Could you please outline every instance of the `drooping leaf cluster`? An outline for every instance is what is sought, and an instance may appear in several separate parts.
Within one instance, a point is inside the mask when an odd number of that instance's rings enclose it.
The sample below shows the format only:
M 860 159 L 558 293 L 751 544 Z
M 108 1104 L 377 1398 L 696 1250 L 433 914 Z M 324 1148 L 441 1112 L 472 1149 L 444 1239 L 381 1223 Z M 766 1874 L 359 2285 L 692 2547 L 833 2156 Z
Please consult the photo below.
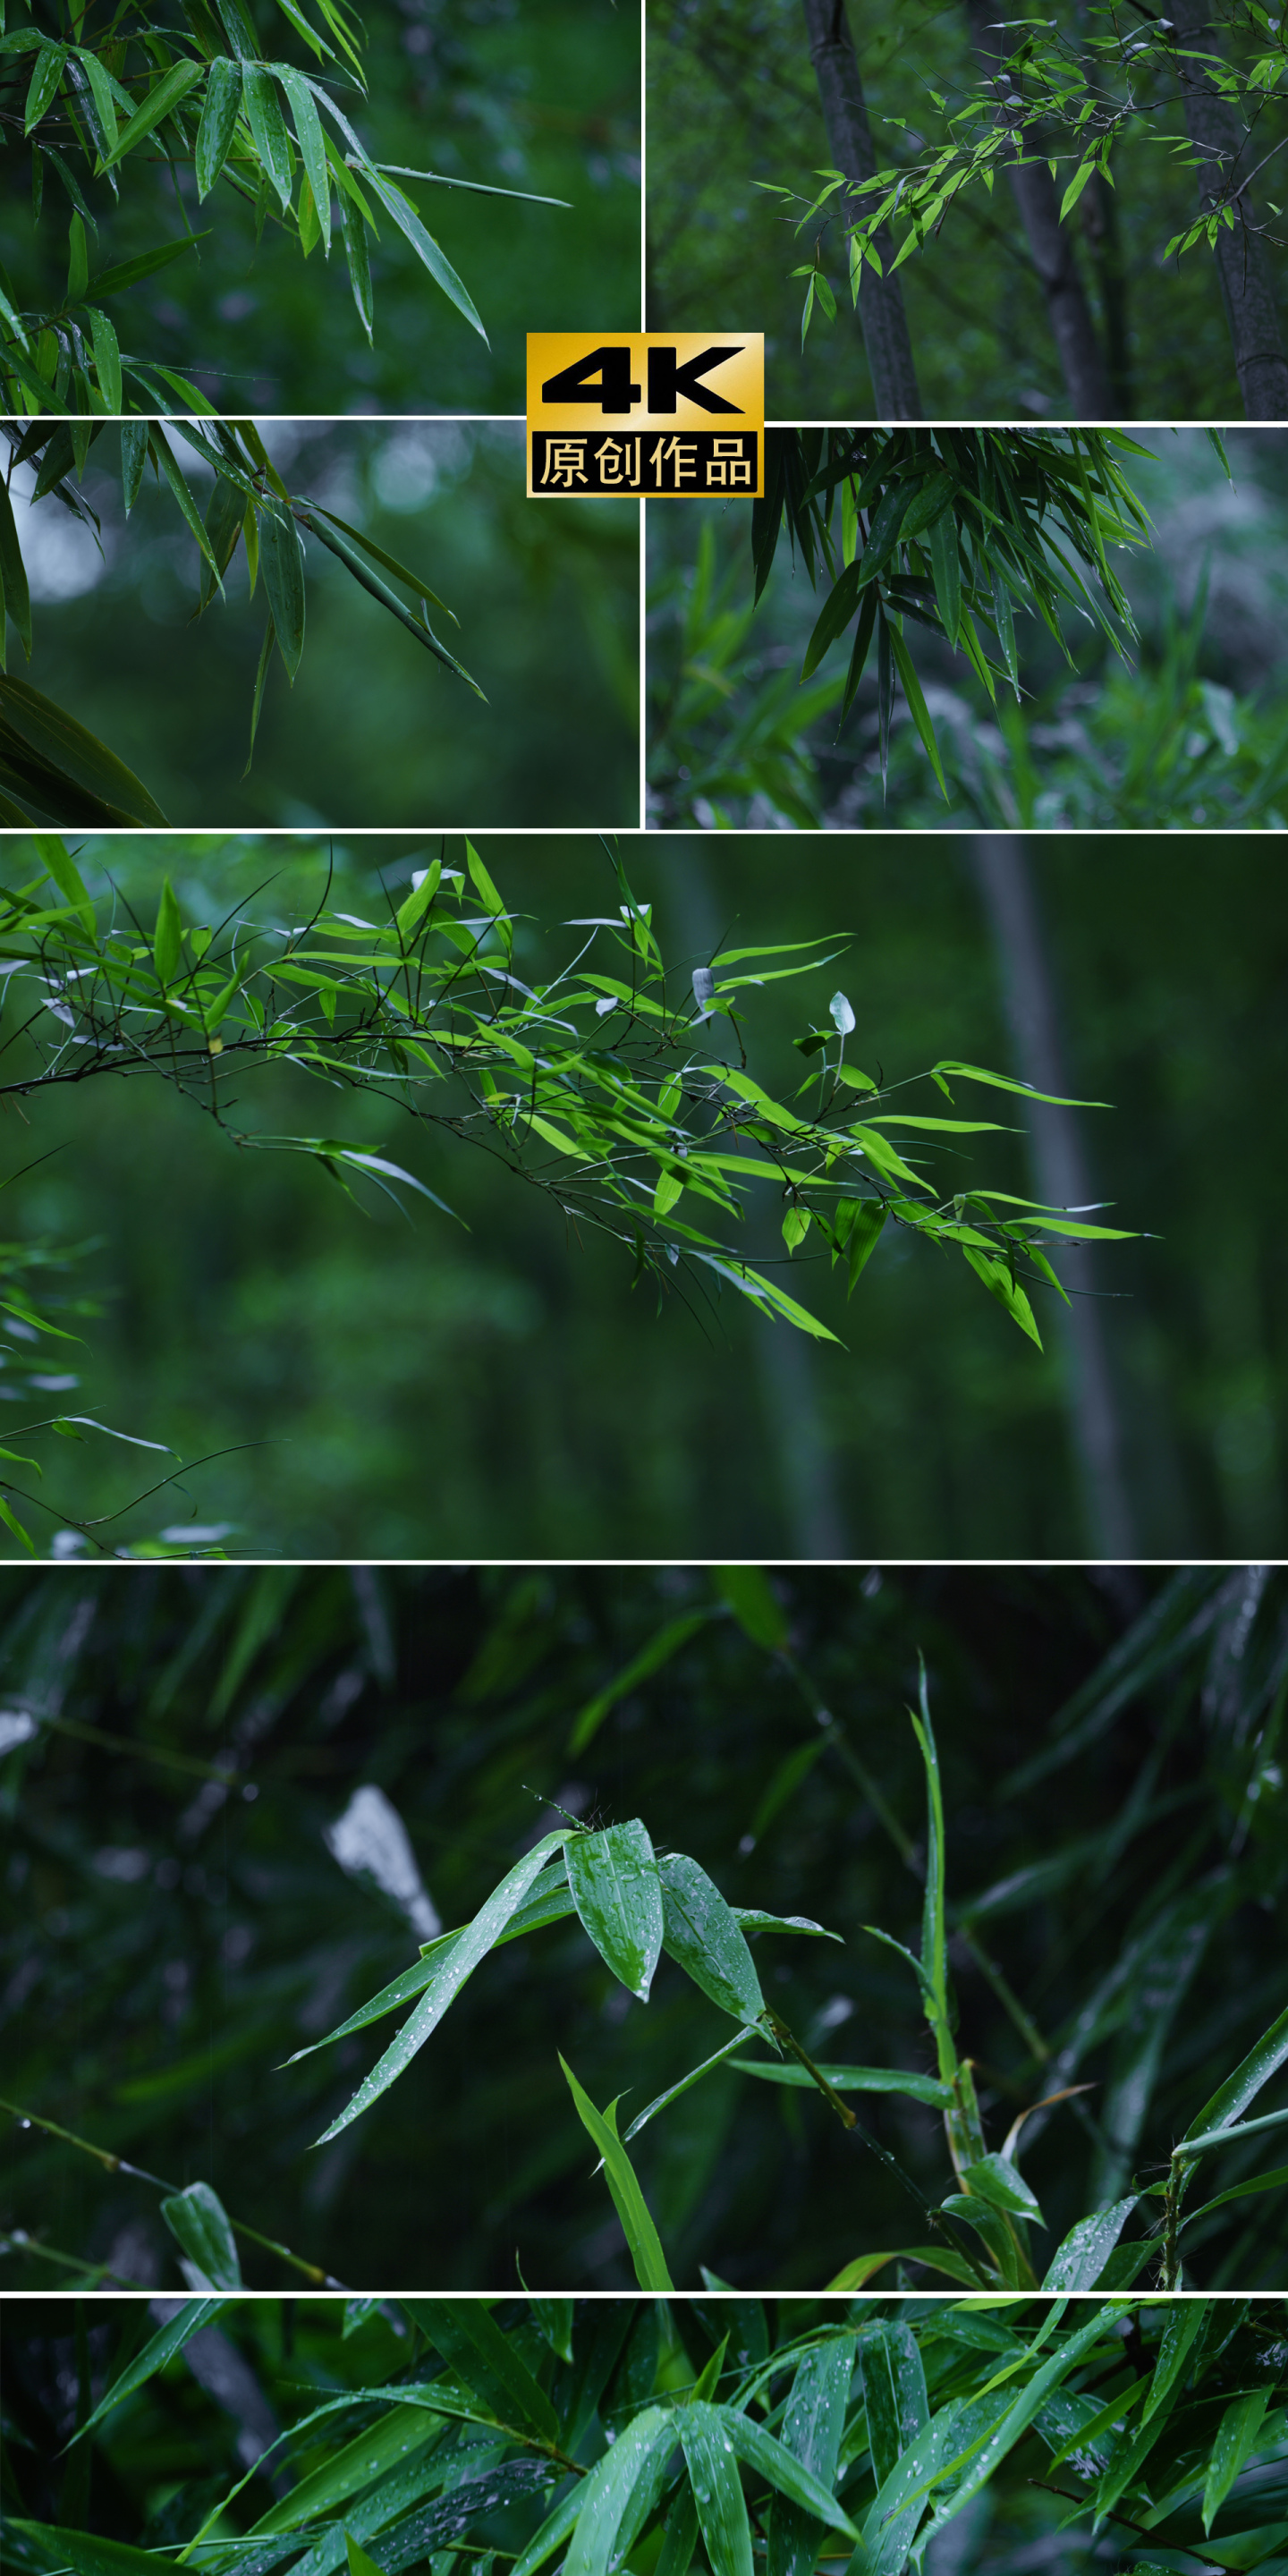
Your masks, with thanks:
M 855 1013 L 842 992 L 795 1044 L 817 1067 L 784 1099 L 749 1072 L 742 1020 L 764 982 L 817 974 L 836 956 L 812 942 L 722 948 L 686 979 L 667 968 L 651 920 L 613 854 L 618 913 L 575 922 L 576 951 L 557 975 L 536 987 L 512 973 L 515 920 L 476 849 L 466 842 L 464 870 L 436 859 L 380 922 L 334 913 L 323 899 L 311 921 L 286 924 L 239 909 L 220 925 L 185 925 L 168 878 L 151 928 L 127 916 L 112 892 L 96 907 L 63 840 L 37 835 L 35 874 L 23 840 L 0 846 L 0 962 L 6 967 L 12 1032 L 0 1047 L 0 1098 L 82 1084 L 95 1074 L 154 1074 L 206 1109 L 244 1145 L 311 1153 L 344 1183 L 357 1172 L 445 1204 L 403 1168 L 333 1136 L 264 1135 L 234 1119 L 227 1095 L 251 1067 L 286 1061 L 334 1086 L 377 1091 L 416 1123 L 483 1146 L 590 1230 L 606 1234 L 633 1254 L 636 1281 L 730 1289 L 763 1313 L 827 1341 L 838 1337 L 743 1248 L 751 1195 L 776 1201 L 788 1260 L 814 1235 L 830 1265 L 845 1262 L 852 1291 L 887 1223 L 957 1254 L 1027 1337 L 1042 1347 L 1028 1288 L 1041 1281 L 1064 1295 L 1052 1259 L 1062 1243 L 1126 1239 L 1128 1232 L 988 1186 L 942 1189 L 922 1158 L 1004 1124 L 956 1114 L 953 1084 L 972 1084 L 1019 1099 L 1042 1098 L 1014 1079 L 950 1057 L 892 1086 L 845 1058 Z M 926 1111 L 888 1105 L 914 1079 L 935 1085 Z M 796 1104 L 818 1085 L 814 1110 Z
M 484 692 L 430 626 L 430 606 L 457 620 L 432 589 L 360 529 L 308 496 L 290 493 L 253 423 L 210 418 L 209 425 L 181 418 L 120 423 L 120 459 L 124 504 L 129 513 L 149 469 L 169 493 L 198 548 L 201 574 L 197 616 L 214 603 L 240 543 L 244 547 L 252 597 L 262 572 L 267 615 L 253 693 L 250 732 L 251 756 L 270 662 L 276 650 L 292 683 L 304 648 L 306 599 L 304 531 L 311 535 L 443 665 L 482 697 Z M 4 611 L 13 619 L 29 662 L 34 644 L 30 594 L 9 487 L 15 467 L 38 460 L 32 502 L 51 498 L 97 535 L 99 518 L 78 486 L 104 424 L 88 418 L 75 422 L 0 422 L 11 452 L 0 492 L 0 822 L 81 826 L 164 825 L 166 818 L 142 784 L 106 746 L 68 713 L 5 668 Z M 171 443 L 168 429 L 199 454 L 216 478 L 203 516 Z M 390 585 L 398 583 L 413 606 Z
M 30 158 L 33 222 L 41 219 L 47 173 L 57 208 L 70 211 L 68 275 L 63 299 L 50 311 L 22 309 L 0 268 L 0 371 L 6 404 L 25 413 L 111 414 L 164 409 L 176 397 L 200 414 L 213 408 L 188 375 L 124 352 L 109 308 L 114 298 L 196 247 L 213 229 L 185 229 L 140 255 L 91 272 L 91 246 L 99 235 L 92 200 L 129 184 L 136 152 L 168 162 L 181 211 L 180 172 L 191 172 L 202 203 L 219 185 L 232 189 L 254 209 L 258 230 L 270 221 L 284 229 L 307 258 L 318 245 L 329 260 L 334 220 L 340 230 L 354 301 L 369 342 L 375 317 L 368 242 L 390 226 L 406 238 L 436 288 L 485 340 L 486 332 L 469 292 L 421 219 L 405 180 L 517 197 L 525 192 L 378 162 L 366 148 L 343 101 L 358 109 L 364 96 L 362 20 L 343 0 L 276 0 L 276 7 L 308 52 L 308 70 L 279 59 L 265 43 L 249 0 L 188 0 L 178 25 L 144 0 L 98 24 L 55 0 L 36 0 L 33 9 L 0 35 L 6 87 L 15 93 L 5 140 Z
M 739 2282 L 963 2285 L 1030 2272 L 1062 2288 L 1285 2285 L 1282 1719 L 1288 1696 L 1286 1583 L 1262 1567 L 1147 1574 L 1134 1613 L 1086 1573 L 835 1569 L 451 1574 L 288 1567 L 10 1571 L 0 1577 L 1 1784 L 13 1904 L 4 1946 L 0 2249 L 13 2285 L 172 2282 L 176 2249 L 219 2287 L 233 2242 L 253 2281 L 384 2281 L 413 2247 L 439 2283 L 627 2282 L 632 2278 L 596 2162 L 652 2286 L 699 2281 L 703 2265 Z M 921 1837 L 923 1752 L 901 1709 L 924 1647 L 944 1786 Z
M 715 2282 L 704 2299 L 363 2299 L 302 2302 L 290 2324 L 233 2296 L 193 2297 L 153 2333 L 146 2308 L 110 2302 L 49 2343 L 23 2323 L 9 2364 L 4 2503 L 5 2562 L 29 2576 L 150 2576 L 175 2562 L 220 2576 L 293 2567 L 312 2576 L 393 2576 L 427 2562 L 437 2576 L 500 2560 L 522 2576 L 560 2565 L 572 2576 L 660 2567 L 666 2576 L 805 2576 L 844 2548 L 861 2576 L 896 2576 L 956 2520 L 970 2566 L 995 2515 L 1002 2551 L 1022 2533 L 1047 2551 L 1100 2538 L 1149 2568 L 1146 2548 L 1237 2568 L 1272 2560 L 1284 2513 L 1288 2356 L 1279 2309 L 1268 2301 L 1023 2300 L 1009 2304 L 728 2299 Z M 219 2367 L 224 2420 L 199 2398 Z M 163 2509 L 143 2500 L 168 2467 Z
M 925 625 L 966 656 L 994 703 L 999 680 L 1020 696 L 1015 613 L 1037 614 L 1071 665 L 1074 658 L 1060 618 L 1070 612 L 1090 620 L 1120 657 L 1136 634 L 1134 615 L 1109 552 L 1147 542 L 1149 519 L 1117 459 L 1150 454 L 1118 430 L 1015 431 L 815 428 L 767 432 L 765 498 L 751 505 L 756 600 L 768 581 L 784 524 L 814 586 L 826 577 L 827 592 L 804 658 L 800 679 L 808 681 L 834 643 L 855 626 L 839 719 L 843 725 L 875 645 L 882 773 L 886 775 L 896 683 L 900 684 L 941 790 L 948 796 L 937 740 L 905 632 L 905 621 Z

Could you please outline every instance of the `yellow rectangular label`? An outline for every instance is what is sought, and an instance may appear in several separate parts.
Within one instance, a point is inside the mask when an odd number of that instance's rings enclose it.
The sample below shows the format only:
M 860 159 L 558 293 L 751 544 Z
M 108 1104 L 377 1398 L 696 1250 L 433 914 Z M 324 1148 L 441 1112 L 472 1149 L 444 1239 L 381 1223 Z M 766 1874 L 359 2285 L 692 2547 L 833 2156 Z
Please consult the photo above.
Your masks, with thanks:
M 683 497 L 737 494 L 760 497 L 764 488 L 764 342 L 762 333 L 565 333 L 527 335 L 528 496 L 568 495 Z

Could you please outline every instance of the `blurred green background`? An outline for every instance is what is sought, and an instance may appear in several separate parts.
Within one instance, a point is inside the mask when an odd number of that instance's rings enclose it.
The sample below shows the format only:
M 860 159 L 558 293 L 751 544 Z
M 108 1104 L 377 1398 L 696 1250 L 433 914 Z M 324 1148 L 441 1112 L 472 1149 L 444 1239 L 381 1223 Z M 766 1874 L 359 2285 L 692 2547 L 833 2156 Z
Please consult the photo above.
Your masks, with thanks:
M 251 775 L 243 779 L 265 601 L 248 601 L 244 549 L 239 545 L 225 591 L 194 627 L 199 552 L 172 499 L 150 473 L 127 526 L 123 514 L 114 428 L 94 445 L 82 489 L 102 521 L 102 552 L 52 495 L 15 512 L 35 598 L 31 682 L 99 734 L 145 783 L 170 820 L 224 824 L 633 824 L 638 816 L 638 504 L 526 499 L 522 426 L 516 423 L 348 424 L 289 420 L 263 423 L 265 441 L 290 488 L 335 509 L 427 580 L 460 622 L 437 621 L 489 702 L 432 659 L 320 544 L 305 537 L 308 608 L 304 656 L 292 689 L 277 656 L 268 677 Z M 203 511 L 212 485 L 202 459 L 176 440 L 185 474 Z M 16 636 L 9 668 L 28 672 Z
M 417 1942 L 468 1919 L 562 1809 L 600 1824 L 640 1815 L 655 1841 L 694 1856 L 731 1904 L 809 1916 L 843 1941 L 754 1936 L 764 1993 L 808 2049 L 824 2061 L 927 2070 L 931 2050 L 911 1970 L 862 1926 L 917 1944 L 926 1801 L 909 1718 L 923 1652 L 944 1778 L 951 1969 L 991 2146 L 1019 2112 L 1074 2081 L 1093 2089 L 1027 2123 L 1022 2168 L 1045 2214 L 1044 2263 L 1079 2216 L 1143 2181 L 1285 2004 L 1283 1714 L 1288 1663 L 1288 1577 L 1266 1568 L 792 1567 L 770 1577 L 768 1647 L 763 1590 L 675 1562 L 656 1567 L 50 1568 L 0 1574 L 6 1916 L 0 1939 L 4 2097 L 173 2183 L 209 2182 L 233 2214 L 354 2288 L 511 2289 L 634 2286 L 622 2235 L 559 2067 L 560 2051 L 598 2106 L 621 2094 L 622 2126 L 729 2037 L 729 2024 L 665 1957 L 646 2007 L 627 1997 L 572 1920 L 488 1956 L 402 2078 L 334 2142 L 312 2151 L 399 2026 L 391 2019 L 285 2067 L 415 1960 Z M 818 2098 L 717 2070 L 648 2126 L 631 2149 L 679 2286 L 699 2288 L 701 2263 L 738 2287 L 817 2289 L 859 2251 L 923 2240 L 900 2183 Z M 177 2256 L 152 2188 L 7 2117 L 0 2119 L 0 2280 L 18 2290 L 69 2285 L 81 2260 L 148 2287 L 179 2287 Z M 1185 2236 L 1186 2287 L 1284 2288 L 1288 2196 L 1281 2190 L 1216 2209 Z M 360 1787 L 389 1801 L 409 1841 L 401 1902 L 339 1865 L 325 1839 Z M 941 2121 L 916 2100 L 894 2094 L 860 2101 L 862 2122 L 936 2198 L 949 2175 Z M 1213 2193 L 1277 2169 L 1283 2131 L 1258 2132 L 1203 2169 Z M 280 2259 L 242 2244 L 249 2285 L 292 2286 Z M 1254 2107 L 1282 2107 L 1282 2066 Z M 629 1669 L 676 1622 L 649 1669 Z M 597 1730 L 577 1720 L 606 1691 Z M 452 1476 L 441 1445 L 426 1472 Z
M 239 1152 L 198 1111 L 149 1083 L 105 1080 L 8 1104 L 3 1174 L 49 1155 L 3 1202 L 13 1234 L 97 1240 L 80 1276 L 108 1300 L 78 1362 L 83 1410 L 196 1457 L 233 1443 L 265 1443 L 200 1471 L 183 1506 L 240 1552 L 349 1557 L 824 1555 L 1056 1557 L 1106 1551 L 1082 1502 L 1075 1386 L 1053 1292 L 1037 1289 L 1041 1355 L 961 1266 L 889 1228 L 850 1302 L 809 1239 L 787 1281 L 842 1338 L 838 1349 L 762 1323 L 741 1301 L 646 1303 L 615 1247 L 571 1235 L 538 1191 L 371 1100 L 334 1096 L 285 1066 L 248 1081 L 241 1114 L 252 1129 L 335 1133 L 388 1151 L 446 1198 L 470 1230 L 414 1201 L 405 1219 L 377 1197 L 364 1212 L 303 1158 Z M 1122 1457 L 1131 1556 L 1284 1552 L 1288 1363 L 1284 1324 L 1288 884 L 1256 836 L 1104 835 L 1031 840 L 1026 851 L 1061 1021 L 1067 1090 L 1113 1107 L 1078 1119 L 1094 1195 L 1146 1239 L 1106 1247 L 1096 1297 Z M 855 1061 L 895 1082 L 946 1056 L 1014 1069 L 999 953 L 965 839 L 924 836 L 651 835 L 626 861 L 681 979 L 718 945 L 838 936 L 836 961 L 816 976 L 749 995 L 744 1017 L 751 1071 L 784 1092 L 803 1072 L 791 1043 L 842 987 L 856 1011 Z M 190 920 L 211 920 L 267 882 L 266 910 L 318 897 L 327 842 L 124 837 L 76 843 L 91 886 L 110 873 L 149 921 L 167 868 Z M 483 843 L 487 864 L 524 925 L 515 970 L 530 981 L 570 956 L 586 933 L 557 927 L 614 899 L 608 858 L 593 836 L 499 836 Z M 334 904 L 363 915 L 430 853 L 413 836 L 336 837 Z M 86 1447 L 48 1467 L 50 1502 L 107 1509 L 138 1489 L 124 1458 Z M 935 1167 L 1040 1197 L 1017 1106 L 1014 1134 L 966 1141 L 964 1160 Z M 782 1259 L 773 1211 L 753 1218 L 751 1250 Z M 31 869 L 20 841 L 4 851 L 11 882 Z M 141 1537 L 161 1526 L 152 1507 L 118 1532 Z
M 873 417 L 874 397 L 848 283 L 847 248 L 827 214 L 797 234 L 799 212 L 755 184 L 763 180 L 796 190 L 808 206 L 832 162 L 803 20 L 792 0 L 649 0 L 647 17 L 648 327 L 706 328 L 713 314 L 766 331 L 767 413 L 776 420 Z M 1177 108 L 1151 108 L 1113 149 L 1113 189 L 1096 179 L 1085 191 L 1067 229 L 1104 346 L 1108 309 L 1121 345 L 1112 418 L 1240 420 L 1243 409 L 1214 260 L 1202 250 L 1165 264 L 1165 244 L 1195 218 L 1197 175 L 1169 147 L 1183 131 Z M 898 271 L 926 419 L 1059 420 L 1073 416 L 1042 294 L 1008 184 L 961 194 L 936 237 Z M 965 9 L 924 0 L 847 0 L 879 168 L 911 163 L 949 139 L 934 94 L 954 113 L 977 79 Z M 829 325 L 816 307 L 802 354 L 803 281 L 790 273 L 811 262 L 817 238 L 822 269 L 838 295 L 838 318 Z M 1258 104 L 1258 156 L 1283 148 L 1283 96 Z M 1078 5 L 1046 13 L 1074 53 L 1086 34 L 1105 30 Z
M 1285 827 L 1288 804 L 1288 452 L 1279 431 L 1237 429 L 1224 434 L 1230 477 L 1202 428 L 1140 432 L 1148 456 L 1118 458 L 1151 523 L 1149 548 L 1119 549 L 1114 560 L 1141 630 L 1124 663 L 1083 611 L 1064 615 L 1071 667 L 1036 613 L 1016 615 L 1022 704 L 1002 685 L 994 705 L 965 658 L 917 623 L 907 635 L 940 748 L 949 798 L 942 796 L 900 690 L 897 695 L 886 793 L 880 775 L 875 651 L 839 740 L 837 718 L 854 633 L 853 619 L 804 690 L 798 672 L 828 585 L 815 589 L 783 536 L 765 594 L 753 613 L 749 507 L 699 501 L 683 510 L 649 507 L 648 661 L 650 818 L 661 827 L 725 825 L 931 828 L 976 824 L 1043 829 Z
M 212 239 L 113 301 L 123 350 L 186 371 L 224 412 L 520 412 L 524 407 L 525 333 L 602 322 L 631 326 L 640 308 L 639 16 L 628 0 L 450 0 L 364 0 L 369 102 L 345 108 L 378 160 L 564 199 L 570 211 L 408 183 L 424 222 L 474 296 L 491 348 L 444 299 L 392 223 L 371 250 L 376 345 L 369 347 L 353 304 L 342 243 L 325 266 L 319 250 L 308 261 L 271 219 L 256 247 L 255 210 L 224 185 L 201 208 L 184 173 L 184 214 L 195 232 L 213 226 Z M 32 234 L 29 153 L 8 152 L 0 218 L 0 254 L 23 303 L 56 304 L 67 273 L 67 207 L 57 183 L 47 186 L 40 228 Z M 95 272 L 182 233 L 167 165 L 132 158 L 116 212 L 105 183 L 91 193 L 101 236 Z M 316 66 L 278 10 L 260 6 L 265 42 L 274 58 Z

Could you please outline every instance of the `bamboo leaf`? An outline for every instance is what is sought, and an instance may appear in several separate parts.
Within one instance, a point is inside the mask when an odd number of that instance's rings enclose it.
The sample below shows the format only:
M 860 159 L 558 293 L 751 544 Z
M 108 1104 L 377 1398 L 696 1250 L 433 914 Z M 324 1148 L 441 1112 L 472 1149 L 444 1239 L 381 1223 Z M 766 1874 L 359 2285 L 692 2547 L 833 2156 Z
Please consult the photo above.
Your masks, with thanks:
M 641 2289 L 653 2291 L 673 2289 L 659 2237 L 642 2191 L 617 2130 L 615 2101 L 601 2114 L 560 2055 L 560 2062 L 574 2099 L 578 2114 L 601 2154 L 607 2183 L 620 2219 Z
M 568 1879 L 580 1921 L 611 1971 L 640 2001 L 646 2001 L 661 1951 L 664 1931 L 662 1896 L 651 1840 L 642 1822 L 634 1819 L 617 1826 L 572 1837 L 566 1848 Z
M 664 1947 L 699 1987 L 722 2009 L 743 2025 L 758 2024 L 766 2009 L 755 1967 L 744 1937 L 719 1890 L 696 1861 L 684 1854 L 666 1854 L 658 1862 L 664 1909 Z
M 417 2008 L 341 2114 L 315 2143 L 320 2146 L 341 2133 L 395 2082 L 432 2033 L 457 1994 L 511 1920 L 548 1858 L 566 1842 L 573 1828 L 562 1827 L 545 1836 L 507 1873 L 479 1912 L 447 1952 L 438 1973 Z
M 198 2180 L 187 2186 L 182 2194 L 163 2198 L 160 2212 L 197 2275 L 190 2279 L 190 2286 L 199 2290 L 220 2291 L 241 2290 L 242 2276 L 233 2233 L 221 2201 L 208 2184 Z

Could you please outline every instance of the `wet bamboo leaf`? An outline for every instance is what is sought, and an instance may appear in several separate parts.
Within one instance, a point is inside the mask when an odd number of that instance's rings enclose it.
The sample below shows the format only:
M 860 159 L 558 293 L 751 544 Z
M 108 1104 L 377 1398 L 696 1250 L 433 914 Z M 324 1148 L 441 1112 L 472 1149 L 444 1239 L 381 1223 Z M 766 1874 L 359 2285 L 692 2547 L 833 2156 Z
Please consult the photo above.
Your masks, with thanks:
M 1041 2286 L 1050 2291 L 1084 2291 L 1095 2287 L 1138 2199 L 1132 2194 L 1078 2222 L 1063 2241 L 1052 2260 Z
M 305 622 L 305 590 L 302 546 L 292 514 L 275 501 L 265 501 L 258 514 L 261 564 L 278 646 L 289 677 L 292 682 L 302 656 Z
M 262 64 L 245 61 L 242 67 L 244 105 L 253 140 L 263 169 L 278 198 L 283 211 L 290 205 L 292 187 L 292 157 L 287 130 L 275 87 L 273 74 Z
M 84 2439 L 124 2400 L 135 2395 L 197 2332 L 219 2314 L 224 2303 L 220 2298 L 199 2298 L 186 2303 L 126 2366 L 73 2437 L 73 2443 Z
M 747 1942 L 721 1894 L 697 1862 L 684 1854 L 666 1854 L 658 1860 L 664 1912 L 664 1948 L 712 2001 L 742 2024 L 755 2025 L 765 2013 L 764 2000 Z
M 104 172 L 114 167 L 165 119 L 179 107 L 204 76 L 205 65 L 188 60 L 175 64 L 149 92 L 134 114 L 119 133 L 114 149 L 101 166 Z M 99 293 L 106 291 L 104 280 L 98 280 L 95 287 Z
M 198 2181 L 186 2186 L 182 2194 L 164 2198 L 160 2212 L 197 2275 L 190 2278 L 190 2287 L 200 2290 L 237 2290 L 242 2286 L 241 2271 L 233 2233 L 221 2201 L 206 2183 Z
M 1142 2426 L 1154 2416 L 1185 2369 L 1196 2337 L 1204 2324 L 1207 2312 L 1199 2302 L 1179 2300 L 1169 2313 L 1160 2344 L 1141 2418 Z
M 674 2416 L 660 2408 L 651 2407 L 634 2417 L 578 2491 L 579 2512 L 565 2564 L 565 2576 L 608 2576 L 609 2568 L 621 2566 L 632 2541 L 658 2499 L 666 2460 L 675 2443 Z
M 695 2404 L 680 2410 L 679 2429 L 699 2524 L 711 2567 L 723 2576 L 753 2576 L 753 2556 L 746 2504 L 723 2411 L 706 2404 Z
M 174 979 L 181 957 L 183 931 L 182 918 L 170 880 L 167 876 L 163 882 L 153 945 L 153 957 L 158 979 L 166 986 Z
M 77 910 L 84 927 L 92 936 L 95 926 L 94 911 L 81 875 L 62 838 L 52 835 L 38 834 L 34 836 L 35 848 L 49 874 L 69 904 Z
M 1209 2534 L 1220 2509 L 1244 2466 L 1255 2450 L 1271 2392 L 1264 2388 L 1234 2400 L 1224 2411 L 1213 2444 L 1204 2485 L 1202 2516 L 1205 2536 Z
M 799 2457 L 748 2416 L 731 2406 L 712 2408 L 737 2457 L 795 2504 L 857 2544 L 859 2533 L 830 2490 Z
M 578 2114 L 601 2154 L 607 2183 L 622 2225 L 640 2286 L 647 2290 L 671 2290 L 672 2285 L 657 2230 L 638 2181 L 617 2130 L 615 2101 L 601 2113 L 585 2092 L 561 2055 L 560 2062 L 574 2099 Z
M 936 2079 L 901 2069 L 872 2068 L 818 2061 L 818 2070 L 839 2093 L 902 2094 L 942 2111 L 952 2107 L 954 2097 L 951 2087 Z M 807 2068 L 793 2062 L 768 2059 L 732 2058 L 732 2068 L 774 2083 L 812 2091 L 817 2089 Z
M 884 2324 L 865 2330 L 858 2341 L 858 2359 L 864 2393 L 873 2470 L 879 2488 L 889 2478 L 901 2457 L 925 2430 L 929 2416 L 924 2370 L 916 2341 L 905 2324 Z
M 241 63 L 221 54 L 211 64 L 195 145 L 194 162 L 199 198 L 202 202 L 217 182 L 227 159 L 242 106 L 243 82 Z
M 566 1848 L 568 1879 L 580 1921 L 611 1971 L 639 2000 L 646 2001 L 661 1950 L 664 1930 L 662 1895 L 651 1839 L 640 1820 L 634 1819 L 617 1826 L 572 1837 Z
M 558 2427 L 553 2407 L 512 2344 L 491 2317 L 485 2304 L 471 2298 L 404 2299 L 407 2314 L 419 2325 L 452 2368 L 458 2371 L 503 2421 L 522 2426 L 548 2442 L 556 2439 Z
M 446 1956 L 439 1973 L 406 2024 L 343 2111 L 316 2143 L 327 2143 L 358 2117 L 396 2080 L 434 2030 L 458 1992 L 504 1930 L 549 1857 L 567 1841 L 572 1828 L 562 1827 L 543 1837 L 507 1874 Z
M 797 2366 L 783 2420 L 781 2444 L 830 2492 L 835 2484 L 848 2395 L 853 2374 L 855 2347 L 853 2336 L 841 2335 L 804 2354 Z M 819 2519 L 780 2490 L 772 2501 L 767 2534 L 767 2576 L 812 2576 L 824 2531 Z

